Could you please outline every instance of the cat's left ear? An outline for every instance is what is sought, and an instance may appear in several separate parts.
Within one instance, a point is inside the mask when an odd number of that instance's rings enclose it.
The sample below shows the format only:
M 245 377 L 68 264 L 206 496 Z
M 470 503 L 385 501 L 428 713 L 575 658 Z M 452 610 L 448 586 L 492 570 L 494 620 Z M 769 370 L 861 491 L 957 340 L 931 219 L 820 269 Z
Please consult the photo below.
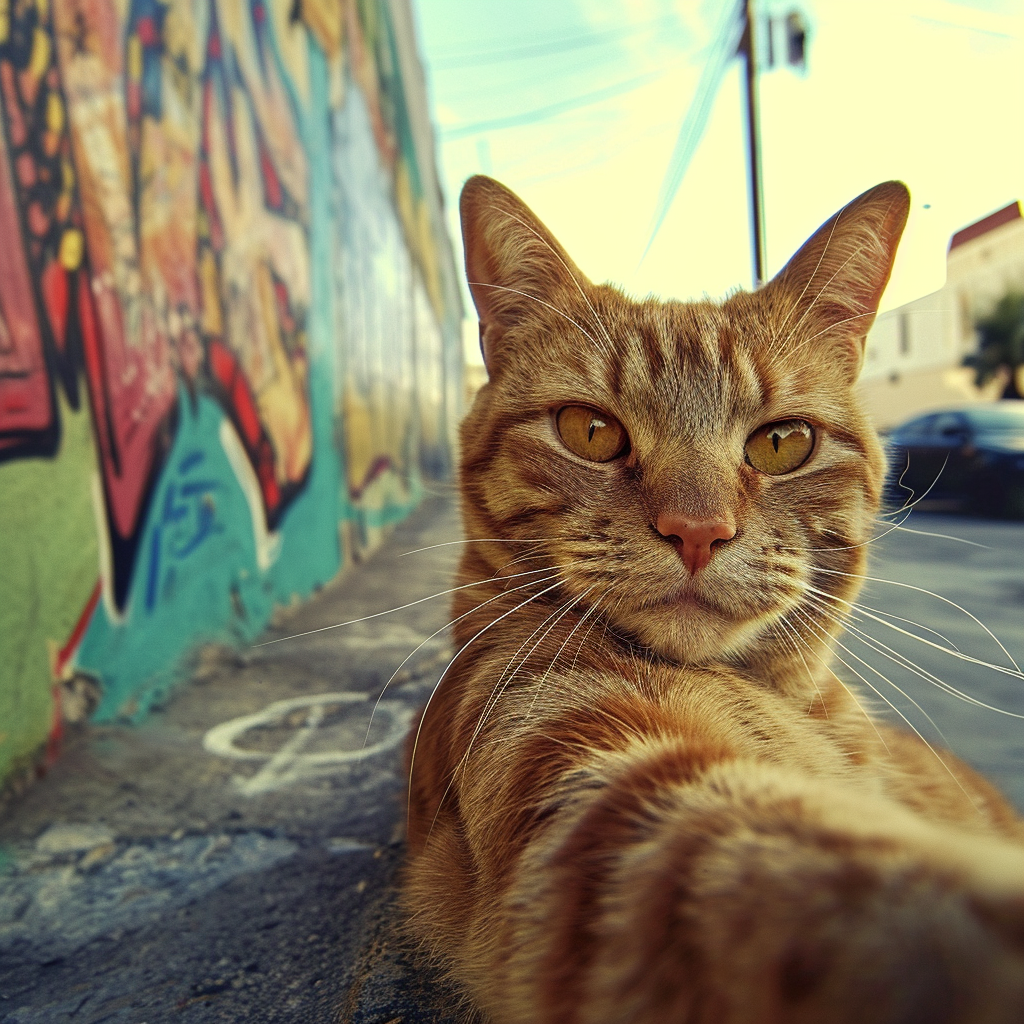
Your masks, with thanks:
M 890 276 L 898 244 L 908 218 L 910 194 L 903 182 L 889 181 L 864 192 L 823 224 L 765 288 L 784 292 L 788 304 L 795 301 L 796 309 L 789 319 L 791 324 L 800 323 L 800 330 L 792 332 L 793 338 L 814 339 L 814 346 L 835 353 L 850 372 L 851 381 L 856 377 L 862 361 L 865 337 L 876 316 L 880 299 Z
M 492 372 L 500 356 L 505 336 L 514 327 L 560 316 L 570 319 L 566 309 L 572 306 L 589 283 L 554 237 L 536 216 L 514 193 L 493 179 L 478 175 L 469 179 L 463 188 L 460 203 L 467 280 L 479 315 L 482 351 L 488 372 Z

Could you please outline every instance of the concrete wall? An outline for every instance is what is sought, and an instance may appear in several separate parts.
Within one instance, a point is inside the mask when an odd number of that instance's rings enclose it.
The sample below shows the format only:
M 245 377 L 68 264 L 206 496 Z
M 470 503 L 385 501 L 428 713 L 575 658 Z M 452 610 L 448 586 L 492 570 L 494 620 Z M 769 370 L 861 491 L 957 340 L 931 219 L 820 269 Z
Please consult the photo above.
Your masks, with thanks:
M 0 782 L 18 782 L 58 750 L 63 722 L 85 716 L 139 718 L 177 680 L 185 655 L 207 640 L 247 643 L 261 631 L 276 605 L 307 596 L 418 502 L 423 474 L 445 472 L 461 389 L 460 300 L 450 244 L 446 236 L 422 79 L 407 0 L 27 0 L 0 6 Z

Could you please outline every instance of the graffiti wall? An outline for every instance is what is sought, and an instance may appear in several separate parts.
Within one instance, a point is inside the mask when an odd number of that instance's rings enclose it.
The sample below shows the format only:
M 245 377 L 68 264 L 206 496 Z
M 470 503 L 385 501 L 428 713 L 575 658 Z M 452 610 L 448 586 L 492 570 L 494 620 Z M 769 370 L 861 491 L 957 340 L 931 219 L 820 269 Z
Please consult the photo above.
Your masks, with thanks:
M 422 85 L 407 0 L 0 0 L 0 783 L 55 754 L 67 718 L 139 717 L 173 684 L 185 654 L 207 640 L 249 641 L 266 623 L 275 605 L 307 595 L 417 504 L 423 473 L 444 472 L 458 392 L 459 300 L 426 119 Z

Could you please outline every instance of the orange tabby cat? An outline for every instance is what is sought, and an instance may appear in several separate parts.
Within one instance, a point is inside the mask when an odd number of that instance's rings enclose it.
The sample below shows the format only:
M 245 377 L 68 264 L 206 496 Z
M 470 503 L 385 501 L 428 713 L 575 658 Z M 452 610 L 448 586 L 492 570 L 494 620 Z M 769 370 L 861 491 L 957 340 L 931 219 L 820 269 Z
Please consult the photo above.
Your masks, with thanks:
M 1024 1022 L 1024 826 L 993 788 L 963 764 L 872 718 L 828 668 L 830 642 L 858 589 L 884 477 L 884 455 L 853 391 L 864 347 L 909 209 L 907 188 L 893 181 L 867 191 L 822 226 L 769 285 L 719 303 L 637 302 L 586 279 L 536 217 L 502 185 L 480 176 L 468 182 L 461 200 L 467 264 L 489 376 L 462 428 L 462 510 L 467 539 L 455 605 L 456 656 L 410 740 L 411 788 L 405 900 L 415 932 L 493 1021 L 530 1023 Z

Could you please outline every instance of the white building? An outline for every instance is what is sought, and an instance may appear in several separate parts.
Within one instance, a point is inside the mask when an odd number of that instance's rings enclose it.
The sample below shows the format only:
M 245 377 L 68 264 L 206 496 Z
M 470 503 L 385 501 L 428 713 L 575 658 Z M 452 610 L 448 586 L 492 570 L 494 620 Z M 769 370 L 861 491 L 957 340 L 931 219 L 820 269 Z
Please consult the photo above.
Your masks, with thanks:
M 973 386 L 973 371 L 962 367 L 963 357 L 975 349 L 974 319 L 989 309 L 1010 287 L 1024 288 L 1024 220 L 1018 200 L 953 234 L 947 253 L 947 279 L 942 289 L 880 315 L 868 335 L 860 390 L 878 427 L 889 427 L 917 413 L 973 399 L 998 396 L 1003 386 L 998 382 L 981 392 Z

